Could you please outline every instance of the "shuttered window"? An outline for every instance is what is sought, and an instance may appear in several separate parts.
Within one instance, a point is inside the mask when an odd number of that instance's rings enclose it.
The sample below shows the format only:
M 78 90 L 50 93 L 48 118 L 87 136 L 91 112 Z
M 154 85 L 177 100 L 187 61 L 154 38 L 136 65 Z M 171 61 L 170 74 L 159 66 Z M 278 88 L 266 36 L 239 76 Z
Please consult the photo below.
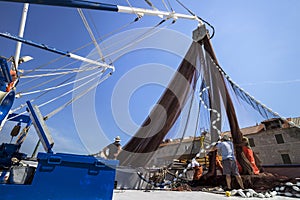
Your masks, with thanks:
M 281 154 L 282 159 L 284 164 L 292 164 L 290 158 L 289 154 Z
M 275 137 L 278 145 L 279 144 L 285 143 L 284 142 L 282 135 L 283 134 L 276 134 Z

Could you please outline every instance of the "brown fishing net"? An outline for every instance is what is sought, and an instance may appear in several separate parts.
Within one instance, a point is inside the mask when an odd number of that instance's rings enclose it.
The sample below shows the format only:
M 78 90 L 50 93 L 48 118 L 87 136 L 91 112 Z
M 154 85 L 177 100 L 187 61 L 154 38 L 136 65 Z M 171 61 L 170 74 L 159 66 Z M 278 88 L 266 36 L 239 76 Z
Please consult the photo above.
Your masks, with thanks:
M 193 95 L 199 75 L 200 63 L 196 61 L 199 59 L 199 51 L 201 51 L 201 47 L 199 43 L 193 42 L 177 71 L 155 107 L 137 132 L 123 148 L 123 150 L 118 157 L 121 165 L 142 166 L 146 165 L 152 156 L 153 152 L 158 149 L 163 140 L 178 118 L 184 106 L 191 95 Z
M 240 129 L 233 99 L 240 99 L 253 108 L 262 116 L 265 118 L 275 117 L 274 113 L 264 107 L 242 90 L 234 85 L 219 66 L 214 53 L 210 41 L 206 35 L 201 41 L 192 43 L 189 49 L 165 91 L 152 111 L 135 134 L 123 148 L 123 150 L 118 157 L 122 166 L 143 167 L 149 163 L 159 146 L 165 138 L 180 121 L 184 120 L 185 125 L 182 131 L 182 139 L 188 133 L 194 135 L 202 130 L 208 130 L 211 142 L 217 141 L 224 125 L 227 124 L 227 128 L 232 132 L 233 143 L 237 144 L 241 143 L 243 135 Z M 240 147 L 236 147 L 237 158 L 244 171 L 243 174 L 252 174 L 250 164 L 245 157 Z M 198 116 L 197 120 L 191 120 L 192 113 Z M 180 147 L 181 143 L 179 141 L 178 147 L 174 152 L 174 156 Z M 189 114 L 183 114 L 184 109 Z M 188 124 L 194 128 L 188 128 Z

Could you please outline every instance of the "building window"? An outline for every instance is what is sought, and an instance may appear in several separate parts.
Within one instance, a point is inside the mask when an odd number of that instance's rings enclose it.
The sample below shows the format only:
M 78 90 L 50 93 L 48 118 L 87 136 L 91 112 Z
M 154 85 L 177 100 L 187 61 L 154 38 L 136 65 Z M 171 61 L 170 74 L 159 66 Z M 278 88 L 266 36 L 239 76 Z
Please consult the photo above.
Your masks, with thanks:
M 248 138 L 250 146 L 253 147 L 255 147 L 254 139 L 252 138 Z
M 283 134 L 276 134 L 275 137 L 278 145 L 279 144 L 285 143 L 284 142 L 282 135 Z
M 284 164 L 292 164 L 290 159 L 289 154 L 281 154 L 282 159 Z

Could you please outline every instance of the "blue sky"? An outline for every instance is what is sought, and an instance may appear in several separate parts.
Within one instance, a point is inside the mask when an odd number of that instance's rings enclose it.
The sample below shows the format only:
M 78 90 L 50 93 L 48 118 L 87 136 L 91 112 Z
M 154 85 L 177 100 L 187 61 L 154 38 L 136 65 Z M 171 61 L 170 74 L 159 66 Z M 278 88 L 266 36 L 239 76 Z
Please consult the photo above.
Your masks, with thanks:
M 299 105 L 300 98 L 298 90 L 300 84 L 300 72 L 299 63 L 300 41 L 299 36 L 300 2 L 296 0 L 285 1 L 281 0 L 249 1 L 230 0 L 226 1 L 199 1 L 181 0 L 185 5 L 198 15 L 211 23 L 216 30 L 212 43 L 219 62 L 225 71 L 234 81 L 257 99 L 279 114 L 284 117 L 300 117 Z M 150 63 L 160 64 L 171 68 L 176 69 L 180 61 L 180 56 L 160 50 L 142 49 L 144 50 L 135 50 L 124 55 L 114 63 L 116 71 L 111 77 L 100 85 L 95 92 L 93 108 L 95 112 L 96 119 L 83 115 L 89 110 L 84 108 L 74 113 L 71 105 L 51 118 L 47 122 L 55 141 L 55 152 L 93 153 L 112 140 L 117 135 L 121 135 L 123 145 L 133 133 L 125 133 L 118 125 L 112 115 L 112 97 L 115 87 L 122 78 L 132 70 Z M 46 44 L 61 50 L 72 51 L 86 44 L 91 41 L 76 9 L 35 5 L 30 5 L 24 37 L 30 40 Z M 120 39 L 114 33 L 106 37 L 104 36 L 132 21 L 137 16 L 133 15 L 113 13 L 101 11 L 91 11 L 83 10 L 96 36 L 100 36 L 104 39 L 99 42 L 106 47 L 113 37 Z M 130 97 L 128 107 L 132 120 L 138 125 L 142 122 L 158 99 L 163 87 L 158 84 L 146 84 L 134 91 Z M 17 34 L 23 4 L 0 2 L 0 31 Z M 21 55 L 31 55 L 35 59 L 19 67 L 25 69 L 36 68 L 58 57 L 57 55 L 27 46 L 23 46 Z M 177 31 L 186 37 L 191 39 L 192 32 L 197 26 L 197 22 L 180 19 L 174 24 L 167 27 L 171 30 Z M 140 21 L 131 25 L 120 31 L 116 31 L 118 34 L 138 28 L 152 27 L 160 21 L 158 17 L 144 16 Z M 8 57 L 15 53 L 15 42 L 0 37 L 0 55 Z M 67 98 L 59 100 L 40 109 L 43 113 L 47 114 L 67 101 Z M 24 148 L 28 153 L 37 140 L 32 128 L 32 132 L 28 137 Z M 97 120 L 105 133 L 104 137 L 97 136 L 97 129 L 90 125 L 92 120 Z M 157 75 L 163 73 L 156 69 L 148 74 L 136 77 L 137 80 L 145 80 L 152 76 L 154 80 Z M 88 56 L 94 47 L 91 45 L 76 52 L 83 56 Z M 73 61 L 64 59 L 57 63 L 50 65 L 45 68 L 60 66 Z M 177 12 L 186 13 L 176 2 L 170 0 L 172 6 Z M 19 91 L 23 90 L 27 87 L 32 87 L 32 83 L 24 84 L 27 80 L 21 80 Z M 148 8 L 144 1 L 130 1 L 133 5 Z M 80 129 L 74 120 L 73 115 L 77 115 L 83 124 Z M 59 92 L 43 98 L 35 103 L 39 104 L 60 93 Z M 29 95 L 17 100 L 17 104 L 34 97 Z M 153 4 L 159 8 L 163 8 L 161 1 L 152 0 Z M 126 1 L 101 1 L 126 5 Z M 170 38 L 170 44 L 177 44 L 178 40 Z M 81 63 L 76 63 L 71 67 L 79 67 Z M 166 81 L 171 77 L 165 76 Z M 162 27 L 170 23 L 166 22 Z M 161 42 L 158 38 L 155 42 Z M 85 135 L 88 140 L 84 139 Z

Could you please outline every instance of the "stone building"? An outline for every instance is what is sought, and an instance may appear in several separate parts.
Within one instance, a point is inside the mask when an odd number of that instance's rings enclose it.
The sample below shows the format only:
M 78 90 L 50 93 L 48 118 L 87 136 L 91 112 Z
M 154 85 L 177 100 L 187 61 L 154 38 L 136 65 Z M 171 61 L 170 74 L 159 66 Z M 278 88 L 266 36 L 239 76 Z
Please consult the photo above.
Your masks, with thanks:
M 263 166 L 264 165 L 296 164 L 300 164 L 300 158 L 299 154 L 300 150 L 300 129 L 292 126 L 280 119 L 277 118 L 264 121 L 259 125 L 242 129 L 241 130 L 244 136 L 246 136 L 249 140 L 250 145 L 253 150 L 259 157 L 262 161 Z M 299 118 L 296 118 L 287 120 L 294 122 L 299 122 Z

